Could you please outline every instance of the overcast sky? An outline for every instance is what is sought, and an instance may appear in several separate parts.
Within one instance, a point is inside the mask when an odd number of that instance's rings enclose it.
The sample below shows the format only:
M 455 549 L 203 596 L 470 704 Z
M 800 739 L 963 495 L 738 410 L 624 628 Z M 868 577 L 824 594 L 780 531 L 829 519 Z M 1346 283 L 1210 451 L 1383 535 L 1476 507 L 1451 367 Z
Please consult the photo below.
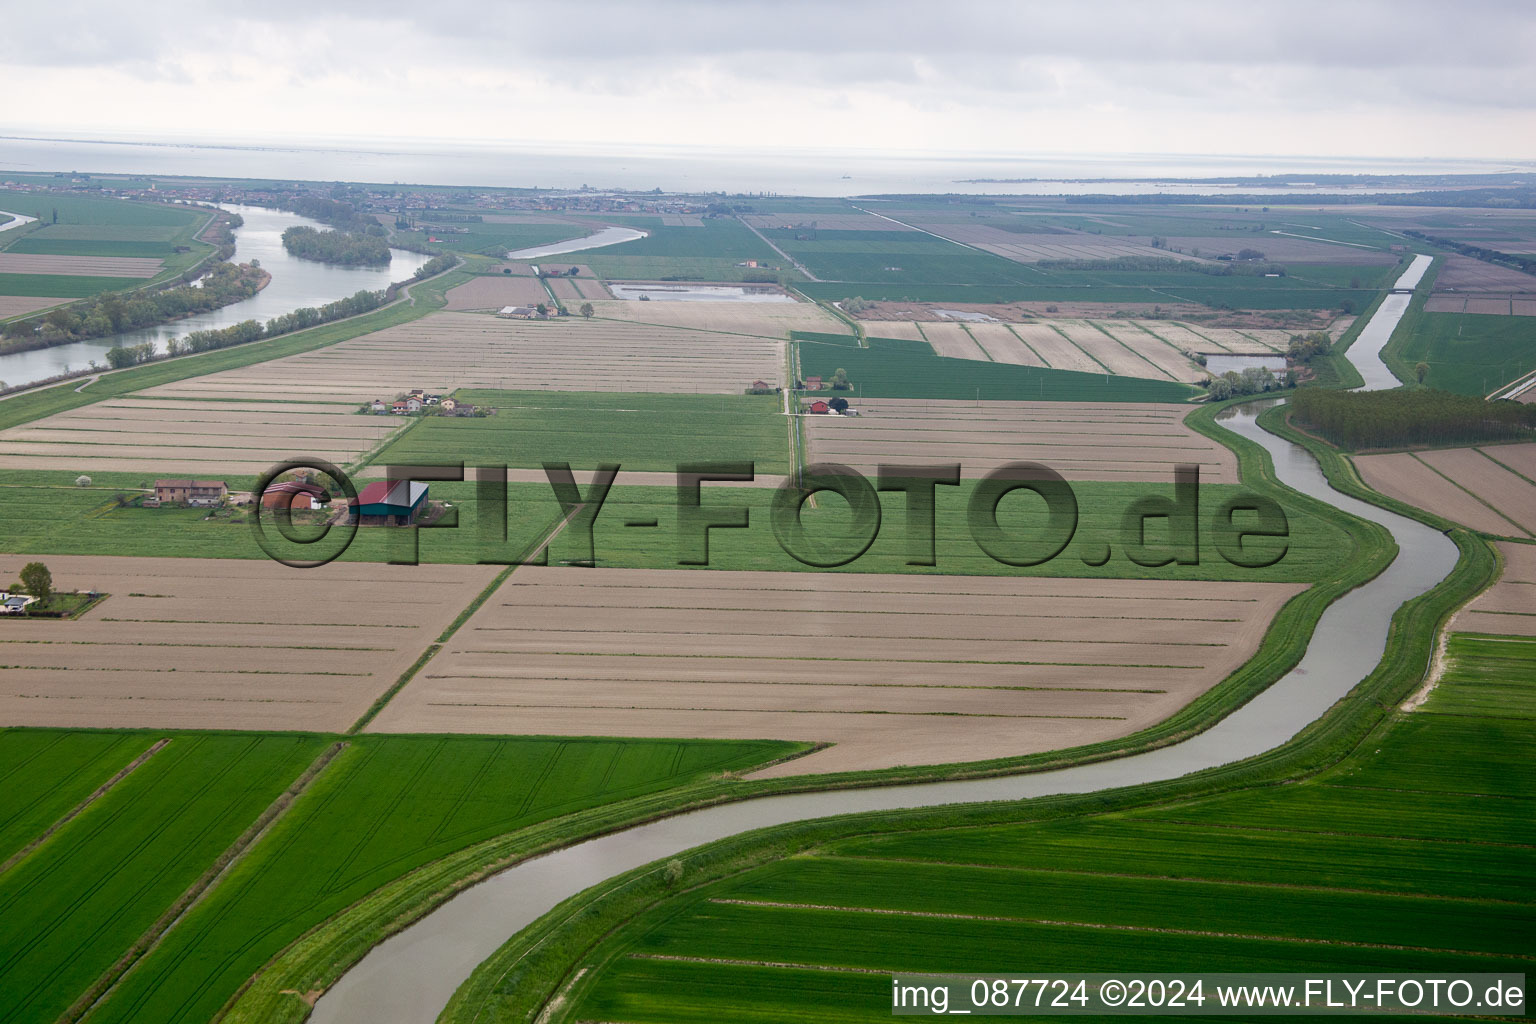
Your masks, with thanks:
M 1536 158 L 1536 4 L 1526 0 L 1302 0 L 1273 3 L 1213 0 L 1073 2 L 732 2 L 553 0 L 535 5 L 484 0 L 274 0 L 238 5 L 152 0 L 132 4 L 69 0 L 4 0 L 5 56 L 0 65 L 0 131 L 16 134 L 162 133 L 179 136 L 436 138 L 514 143 L 674 144 L 763 149 L 786 146 L 931 152 L 1184 153 Z

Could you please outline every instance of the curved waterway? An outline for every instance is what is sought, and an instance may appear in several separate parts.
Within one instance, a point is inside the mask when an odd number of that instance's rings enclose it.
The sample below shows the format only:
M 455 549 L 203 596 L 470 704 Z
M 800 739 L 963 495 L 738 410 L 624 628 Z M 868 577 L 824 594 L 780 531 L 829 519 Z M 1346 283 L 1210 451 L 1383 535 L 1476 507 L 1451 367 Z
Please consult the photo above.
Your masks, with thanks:
M 1416 254 L 1411 264 L 1393 286 L 1393 292 L 1385 297 L 1375 313 L 1348 350 L 1347 356 L 1363 377 L 1364 385 L 1359 390 L 1371 391 L 1396 388 L 1402 384 L 1381 358 L 1381 352 L 1391 337 L 1411 302 L 1413 289 L 1419 284 L 1432 262 L 1432 256 Z
M 1020 800 L 1055 794 L 1083 793 L 1171 779 L 1256 755 L 1285 743 L 1350 691 L 1375 668 L 1384 653 L 1392 615 L 1405 602 L 1431 589 L 1448 575 L 1459 557 L 1455 544 L 1434 529 L 1333 490 L 1310 453 L 1257 427 L 1254 409 L 1228 411 L 1219 418 L 1224 427 L 1265 447 L 1272 455 L 1277 477 L 1286 485 L 1390 530 L 1401 552 L 1379 577 L 1343 596 L 1323 612 L 1302 662 L 1272 686 L 1205 732 L 1174 745 L 1119 759 L 1046 772 L 984 779 L 757 798 L 685 813 L 582 842 L 514 866 L 467 890 L 372 950 L 317 1002 L 312 1019 L 320 1024 L 431 1024 L 470 973 L 512 935 L 567 898 L 623 872 L 716 840 L 767 826 L 836 815 L 960 803 Z
M 301 224 L 324 230 L 324 225 L 292 213 L 253 206 L 227 205 L 223 208 L 240 214 L 245 223 L 234 231 L 237 262 L 256 260 L 272 276 L 269 284 L 252 298 L 169 323 L 112 336 L 0 356 L 0 379 L 16 386 L 87 367 L 92 360 L 105 366 L 108 348 L 151 342 L 160 351 L 166 340 L 198 330 L 225 328 L 252 318 L 263 322 L 303 307 L 317 307 L 363 290 L 383 290 L 393 281 L 409 279 L 430 257 L 410 251 L 391 248 L 392 260 L 387 267 L 345 267 L 301 259 L 286 252 L 280 240 L 284 229 Z

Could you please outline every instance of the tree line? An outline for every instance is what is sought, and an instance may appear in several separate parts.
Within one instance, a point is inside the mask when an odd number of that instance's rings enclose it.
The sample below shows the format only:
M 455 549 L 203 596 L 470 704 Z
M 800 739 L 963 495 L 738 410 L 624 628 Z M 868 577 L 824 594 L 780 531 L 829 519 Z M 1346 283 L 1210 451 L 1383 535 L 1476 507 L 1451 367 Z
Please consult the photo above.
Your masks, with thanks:
M 305 226 L 292 226 L 282 233 L 282 242 L 288 252 L 298 257 L 326 263 L 351 266 L 368 265 L 387 265 L 392 258 L 387 240 L 381 237 L 334 230 L 319 230 Z
M 1536 256 L 1505 252 L 1441 237 L 1433 236 L 1417 230 L 1405 229 L 1404 233 L 1412 237 L 1418 238 L 1455 252 L 1481 261 L 1504 266 L 1530 274 L 1536 274 Z
M 375 291 L 363 290 L 319 307 L 303 307 L 269 320 L 265 325 L 255 320 L 247 320 L 226 328 L 194 331 L 182 337 L 168 340 L 164 356 L 156 354 L 152 342 L 129 346 L 115 346 L 106 353 L 108 362 L 114 370 L 164 358 L 216 350 L 289 333 L 374 310 L 389 302 L 397 293 L 397 285 L 388 289 Z
M 1200 262 L 1161 257 L 1143 257 L 1127 256 L 1104 259 L 1056 259 L 1039 261 L 1032 265 L 1045 270 L 1159 272 L 1198 273 L 1210 276 L 1250 276 L 1261 277 L 1272 273 L 1284 278 L 1288 273 L 1283 265 L 1265 261 L 1263 253 L 1253 249 L 1242 249 L 1236 259 L 1213 262 Z
M 257 267 L 220 262 L 214 264 L 196 285 L 184 284 L 155 291 L 104 294 L 49 311 L 40 320 L 15 321 L 5 326 L 4 337 L 8 340 L 35 340 L 49 346 L 74 341 L 103 337 L 169 322 L 186 316 L 210 311 L 255 296 L 267 276 Z
M 1292 416 L 1298 424 L 1341 447 L 1353 450 L 1431 445 L 1467 444 L 1503 440 L 1536 439 L 1536 406 L 1510 401 L 1487 401 L 1482 398 L 1429 389 L 1352 392 L 1308 388 L 1298 391 L 1290 402 Z

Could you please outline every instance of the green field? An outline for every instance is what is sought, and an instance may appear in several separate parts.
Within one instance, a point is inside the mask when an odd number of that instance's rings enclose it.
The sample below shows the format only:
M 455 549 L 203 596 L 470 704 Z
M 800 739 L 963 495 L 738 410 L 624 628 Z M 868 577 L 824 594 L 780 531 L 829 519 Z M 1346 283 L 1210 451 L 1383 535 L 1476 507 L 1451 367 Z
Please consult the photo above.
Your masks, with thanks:
M 0 209 L 35 217 L 45 225 L 105 226 L 109 228 L 126 227 L 189 229 L 199 223 L 207 213 L 203 211 L 158 204 L 33 192 L 20 192 L 0 189 Z M 119 234 L 105 234 L 99 237 L 123 237 Z
M 205 1022 L 272 956 L 330 915 L 419 866 L 475 844 L 541 822 L 747 767 L 790 751 L 793 745 L 764 742 L 357 736 L 245 858 L 92 1015 L 91 1021 Z
M 214 863 L 324 747 L 322 738 L 289 736 L 209 735 L 176 738 L 0 878 L 0 1022 L 52 1022 L 130 947 Z M 12 794 L 7 790 L 3 805 L 10 813 Z
M 1030 821 L 1029 804 L 1020 805 L 1018 823 L 853 836 L 664 900 L 581 957 L 588 970 L 554 1020 L 692 1021 L 889 1020 L 891 973 L 1028 969 L 1039 972 L 1220 971 L 1525 971 L 1536 914 L 1528 881 L 1536 867 L 1536 641 L 1457 636 L 1451 643 L 1453 666 L 1421 711 L 1398 715 L 1337 767 L 1297 784 L 1109 813 Z M 493 998 L 476 1019 L 504 1021 Z
M 801 377 L 816 375 L 829 380 L 837 368 L 846 369 L 856 397 L 915 398 L 962 400 L 1000 400 L 1136 402 L 1186 402 L 1204 393 L 1198 389 L 1177 382 L 940 357 L 923 344 L 870 338 L 869 348 L 851 349 L 846 346 L 803 342 L 795 345 Z
M 100 786 L 149 747 L 151 739 L 137 734 L 37 732 L 11 729 L 0 732 L 0 790 L 5 793 L 4 809 L 0 811 L 0 864 L 7 862 Z
M 1384 357 L 1402 378 L 1411 380 L 1413 367 L 1421 361 L 1430 365 L 1425 385 L 1462 394 L 1482 396 L 1536 368 L 1536 325 L 1529 317 L 1450 313 L 1427 313 L 1415 308 L 1405 315 Z
M 82 256 L 171 258 L 175 253 L 171 242 L 147 240 L 93 239 L 56 238 L 47 226 L 11 245 L 7 251 L 17 253 Z
M 1172 494 L 1171 482 L 1137 484 L 1080 482 L 1072 484 L 1079 508 L 1077 532 L 1070 546 L 1052 561 L 1033 567 L 1014 567 L 995 561 L 979 548 L 968 530 L 967 505 L 974 481 L 936 489 L 937 567 L 906 566 L 904 497 L 897 493 L 882 494 L 883 522 L 873 545 L 843 571 L 1130 578 L 1317 580 L 1330 574 L 1354 547 L 1342 529 L 1282 496 L 1291 534 L 1286 554 L 1272 566 L 1252 570 L 1230 565 L 1218 555 L 1210 521 L 1224 500 L 1246 490 L 1235 485 L 1201 486 L 1201 565 L 1148 568 L 1131 562 L 1119 543 L 1123 510 L 1142 496 Z M 144 557 L 266 558 L 244 521 L 208 520 L 202 509 L 116 507 L 115 495 L 153 482 L 145 475 L 95 473 L 91 489 L 74 488 L 69 472 L 0 471 L 0 504 L 9 525 L 0 550 L 31 554 L 119 554 L 128 549 Z M 429 563 L 472 563 L 489 556 L 512 558 L 549 531 L 562 515 L 553 490 L 546 483 L 508 484 L 507 541 L 490 544 L 481 539 L 481 506 L 475 482 L 430 484 L 432 497 L 458 507 L 459 527 L 418 530 L 420 559 Z M 622 471 L 593 527 L 599 565 L 656 568 L 678 567 L 677 495 L 673 487 L 626 486 Z M 710 531 L 710 568 L 738 570 L 804 571 L 808 568 L 781 550 L 770 524 L 771 488 L 705 488 L 704 505 L 747 507 L 749 527 Z M 852 521 L 845 501 L 828 493 L 802 513 L 809 537 L 833 550 L 847 543 Z M 1042 536 L 1046 517 L 1038 500 L 1022 491 L 999 506 L 999 524 L 1023 538 Z M 409 531 L 364 527 L 343 556 L 344 561 L 386 561 Z M 554 562 L 582 558 L 579 538 L 568 532 L 551 545 Z M 1107 542 L 1113 547 L 1111 559 L 1100 567 L 1083 563 L 1095 545 Z M 1151 520 L 1148 540 L 1161 543 L 1163 523 Z M 652 520 L 657 527 L 637 530 L 625 523 Z M 231 488 L 249 487 L 250 480 L 228 477 Z M 490 523 L 497 523 L 494 507 L 483 514 Z
M 26 274 L 0 273 L 0 295 L 33 296 L 59 298 L 81 298 L 108 291 L 137 288 L 147 284 L 147 279 L 77 275 Z
M 756 460 L 759 473 L 787 473 L 788 441 L 778 396 L 707 396 L 566 392 L 460 391 L 459 400 L 498 409 L 496 415 L 483 418 L 425 417 L 371 460 L 378 465 L 447 460 L 537 468 L 547 461 L 563 461 L 580 470 L 613 461 L 632 471 L 674 472 L 679 463 L 706 460 Z

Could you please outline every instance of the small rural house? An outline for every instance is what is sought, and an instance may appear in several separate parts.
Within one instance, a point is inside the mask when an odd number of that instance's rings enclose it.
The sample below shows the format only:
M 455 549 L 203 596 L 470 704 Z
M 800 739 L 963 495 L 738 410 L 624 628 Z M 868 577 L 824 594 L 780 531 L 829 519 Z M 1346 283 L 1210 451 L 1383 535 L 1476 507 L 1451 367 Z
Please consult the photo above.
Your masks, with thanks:
M 828 414 L 830 411 L 830 406 L 826 401 L 820 400 L 816 400 L 809 406 L 808 411 L 812 414 Z
M 155 494 L 153 500 L 145 503 L 156 506 L 168 504 L 182 504 L 192 507 L 212 507 L 223 503 L 227 496 L 227 485 L 220 480 L 165 479 L 156 479 L 155 484 Z
M 387 414 L 390 410 L 390 405 L 381 399 L 375 399 L 369 406 L 371 414 Z
M 449 397 L 441 401 L 440 408 L 444 414 L 453 415 L 458 407 L 458 403 L 456 399 Z
M 822 389 L 823 383 L 822 377 L 818 376 L 809 376 L 804 379 L 804 385 L 806 390 L 818 391 Z
M 395 415 L 405 415 L 410 411 L 406 402 L 402 400 L 391 403 L 391 413 Z
M 409 525 L 417 521 L 427 503 L 428 485 L 413 481 L 376 481 L 367 485 L 357 497 L 349 502 L 348 521 L 361 525 Z
M 323 488 L 315 484 L 297 481 L 289 481 L 270 485 L 261 495 L 261 504 L 263 508 L 287 508 L 291 510 L 308 510 L 329 502 L 329 496 Z
M 420 412 L 424 406 L 424 402 L 422 398 L 416 396 L 412 396 L 405 399 L 406 410 L 408 414 Z
M 0 602 L 0 614 L 16 615 L 23 614 L 27 604 L 31 602 L 33 598 L 20 595 L 7 595 Z

